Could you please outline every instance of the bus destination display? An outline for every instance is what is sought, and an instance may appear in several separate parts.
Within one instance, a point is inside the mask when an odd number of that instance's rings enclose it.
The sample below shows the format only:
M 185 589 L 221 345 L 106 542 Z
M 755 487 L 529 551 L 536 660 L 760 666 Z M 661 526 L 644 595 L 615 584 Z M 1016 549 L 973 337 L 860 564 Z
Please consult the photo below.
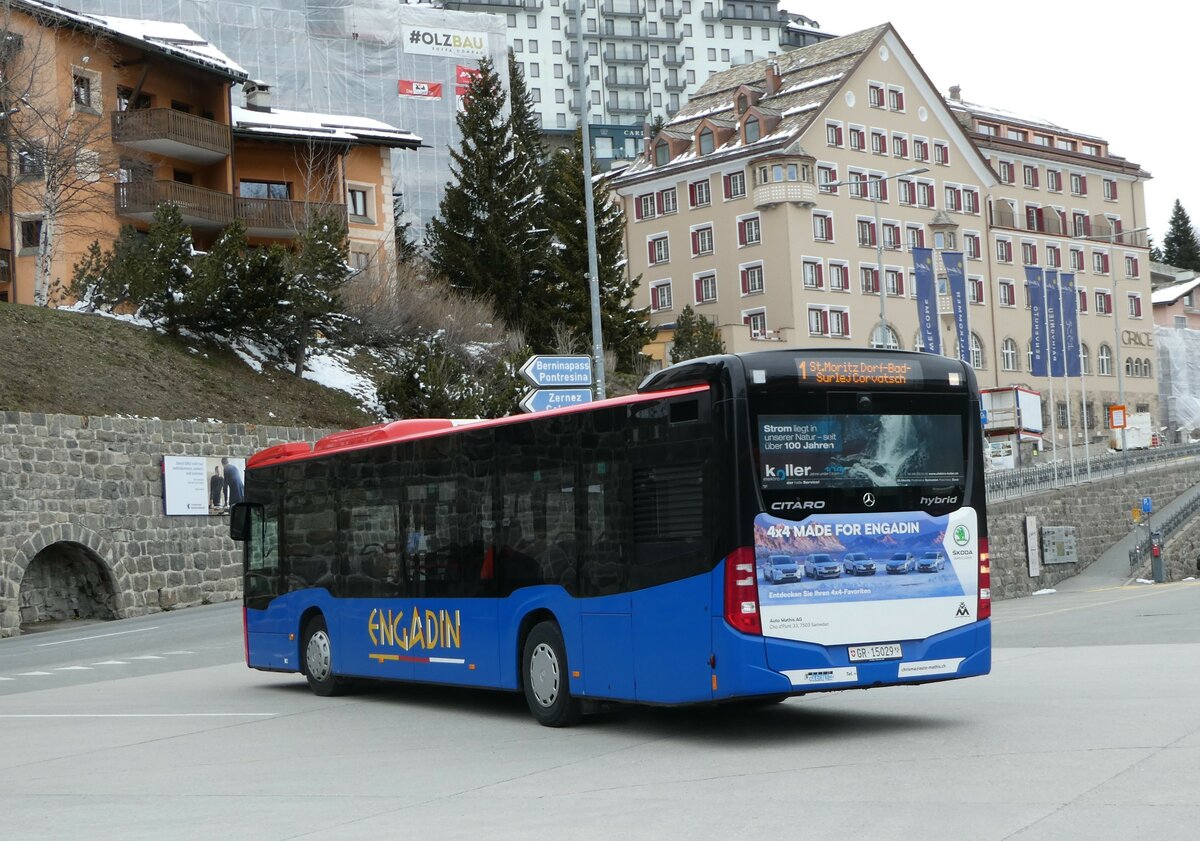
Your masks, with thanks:
M 838 416 L 816 415 L 761 415 L 758 420 L 761 484 L 765 490 L 812 486 L 859 487 L 959 484 L 963 477 L 963 459 L 961 418 L 950 415 L 869 415 Z

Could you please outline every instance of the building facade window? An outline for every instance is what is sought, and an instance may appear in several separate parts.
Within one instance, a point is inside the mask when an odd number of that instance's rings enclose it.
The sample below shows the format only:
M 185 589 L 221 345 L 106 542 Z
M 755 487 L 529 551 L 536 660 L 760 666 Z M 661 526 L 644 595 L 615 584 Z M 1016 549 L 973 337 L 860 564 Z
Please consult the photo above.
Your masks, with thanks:
M 656 265 L 669 262 L 669 238 L 666 234 L 648 239 L 648 261 L 650 265 Z
M 709 179 L 704 179 L 689 183 L 689 196 L 690 206 L 693 208 L 703 207 L 711 204 L 711 191 Z
M 756 245 L 761 243 L 761 225 L 759 217 L 756 215 L 738 220 L 738 231 L 739 245 L 743 246 Z
M 692 257 L 709 255 L 713 253 L 714 247 L 714 240 L 713 229 L 711 225 L 702 227 L 691 230 Z
M 1006 338 L 1003 342 L 1001 352 L 1001 365 L 1003 371 L 1014 372 L 1018 370 L 1018 350 L 1016 342 L 1010 338 Z
M 665 280 L 652 283 L 650 288 L 651 304 L 651 312 L 659 312 L 671 310 L 673 305 L 672 301 L 671 280 Z
M 1113 361 L 1111 348 L 1106 344 L 1100 344 L 1098 354 L 1098 374 L 1102 376 L 1112 376 L 1112 363 Z
M 759 294 L 764 292 L 764 270 L 762 264 L 753 264 L 755 265 L 744 266 L 740 268 L 741 288 L 742 295 L 746 295 Z
M 717 301 L 717 279 L 716 274 L 711 272 L 699 275 L 695 278 L 695 296 L 697 304 L 711 303 Z
M 814 240 L 824 242 L 830 242 L 834 241 L 833 228 L 833 218 L 831 214 L 820 212 L 813 212 L 813 232 Z

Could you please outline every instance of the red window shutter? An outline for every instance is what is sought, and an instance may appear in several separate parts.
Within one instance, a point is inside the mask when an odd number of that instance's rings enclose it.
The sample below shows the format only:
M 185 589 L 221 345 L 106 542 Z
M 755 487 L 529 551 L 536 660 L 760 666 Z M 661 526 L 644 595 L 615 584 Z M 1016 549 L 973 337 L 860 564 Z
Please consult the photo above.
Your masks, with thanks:
M 1114 200 L 1118 198 L 1118 186 L 1115 180 L 1111 182 L 1111 198 Z
M 1105 254 L 1102 255 L 1103 269 L 1106 274 L 1110 272 L 1109 255 Z
M 1135 257 L 1132 262 L 1132 272 L 1135 277 L 1140 275 L 1139 268 L 1139 259 Z
M 651 287 L 651 305 L 652 309 L 659 309 L 659 287 Z
M 661 215 L 664 211 L 664 203 L 663 192 L 659 191 L 656 195 L 656 202 L 657 212 Z
M 697 302 L 704 301 L 703 290 L 703 278 L 696 278 L 694 282 L 695 286 L 695 298 Z
M 869 228 L 869 244 L 873 246 L 877 244 L 877 232 L 875 226 L 872 224 Z
M 1087 296 L 1085 290 L 1078 290 L 1079 305 L 1078 306 L 1080 312 L 1087 312 Z
M 648 244 L 648 263 L 652 265 L 656 263 L 655 255 L 656 257 L 655 241 L 651 240 Z
M 1122 231 L 1122 222 L 1119 220 L 1114 220 L 1113 225 L 1115 233 L 1120 234 Z
M 700 249 L 699 244 L 699 231 L 691 231 L 692 252 L 694 256 L 698 254 Z
M 743 324 L 748 326 L 751 322 L 751 316 L 747 315 L 743 317 Z
M 1083 223 L 1084 233 L 1087 237 L 1091 235 L 1091 230 L 1090 217 L 1083 217 Z
M 722 179 L 723 183 L 724 198 L 729 200 L 732 196 L 731 175 L 724 175 Z
M 838 146 L 843 146 L 843 131 L 841 126 L 836 126 L 836 137 Z
M 689 191 L 689 202 L 690 206 L 695 206 L 697 202 L 696 189 L 696 183 L 689 183 L 688 187 Z
M 635 219 L 640 220 L 643 218 L 642 203 L 640 196 L 634 198 L 635 212 Z
M 887 181 L 880 179 L 878 183 L 879 196 L 880 200 L 885 201 L 888 199 L 887 185 Z
M 815 275 L 817 288 L 824 288 L 823 268 L 822 264 L 815 264 Z
M 904 110 L 904 96 L 903 92 L 897 92 L 897 102 L 898 110 Z
M 897 295 L 904 295 L 904 274 L 897 274 Z
M 829 332 L 829 312 L 822 310 L 820 314 L 821 333 L 827 335 Z
M 741 276 L 741 288 L 742 294 L 748 294 L 749 290 L 749 273 L 747 269 L 742 269 L 740 274 Z
M 1081 188 L 1081 195 L 1087 195 L 1087 184 L 1086 175 L 1080 176 Z
M 738 225 L 738 237 L 739 245 L 744 245 L 747 243 L 746 228 L 746 224 L 745 220 L 738 220 L 737 227 Z

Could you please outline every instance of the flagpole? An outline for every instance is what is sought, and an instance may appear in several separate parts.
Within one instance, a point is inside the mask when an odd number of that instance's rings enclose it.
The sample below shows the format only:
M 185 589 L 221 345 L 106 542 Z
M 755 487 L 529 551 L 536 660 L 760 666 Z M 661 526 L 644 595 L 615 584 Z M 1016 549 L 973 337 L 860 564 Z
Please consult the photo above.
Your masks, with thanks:
M 1048 353 L 1046 359 L 1046 372 L 1048 380 L 1051 408 L 1050 412 L 1052 425 L 1052 458 L 1055 488 L 1059 485 L 1057 449 L 1057 418 L 1052 367 Z M 1045 271 L 1039 269 L 1042 279 L 1043 301 L 1043 328 L 1047 349 L 1049 344 L 1048 279 Z
M 1058 300 L 1059 310 L 1058 327 L 1064 372 L 1064 385 L 1067 413 L 1068 448 L 1069 456 L 1071 481 L 1073 485 L 1076 480 L 1076 470 L 1073 443 L 1073 431 L 1069 367 L 1067 356 L 1065 321 L 1066 313 L 1062 301 L 1062 287 L 1059 273 L 1055 271 L 1056 287 L 1056 293 Z

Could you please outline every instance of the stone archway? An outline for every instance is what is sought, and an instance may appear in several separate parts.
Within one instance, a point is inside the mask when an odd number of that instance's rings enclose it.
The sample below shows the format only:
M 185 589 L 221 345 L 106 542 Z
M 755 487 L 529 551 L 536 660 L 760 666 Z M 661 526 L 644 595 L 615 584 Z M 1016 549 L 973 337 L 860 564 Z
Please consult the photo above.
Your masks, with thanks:
M 4 597 L 0 604 L 0 634 L 17 634 L 24 622 L 52 618 L 53 613 L 62 613 L 62 618 L 87 615 L 99 618 L 124 618 L 135 613 L 131 578 L 122 561 L 115 559 L 110 544 L 93 530 L 70 524 L 57 524 L 40 529 L 21 545 L 11 563 L 0 574 L 0 592 Z

